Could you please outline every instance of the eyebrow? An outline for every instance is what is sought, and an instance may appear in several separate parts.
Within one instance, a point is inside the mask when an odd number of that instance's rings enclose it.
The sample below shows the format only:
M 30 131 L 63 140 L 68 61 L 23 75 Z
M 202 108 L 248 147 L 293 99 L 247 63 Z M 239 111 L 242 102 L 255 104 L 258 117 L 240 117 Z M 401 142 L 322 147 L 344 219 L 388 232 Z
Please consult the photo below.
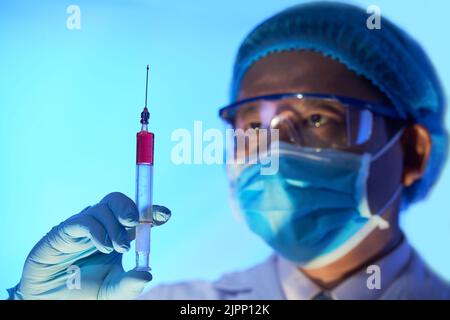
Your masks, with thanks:
M 255 106 L 254 103 L 249 103 L 249 105 L 248 105 L 243 108 L 242 107 L 238 108 L 237 112 L 236 113 L 236 119 L 239 115 L 239 117 L 243 117 L 250 113 L 256 112 L 254 111 L 258 109 L 258 106 Z
M 345 108 L 341 108 L 333 106 L 325 101 L 321 101 L 320 103 L 310 108 L 305 107 L 304 109 L 307 110 L 309 109 L 310 110 L 314 108 L 319 108 L 322 110 L 326 109 L 325 110 L 330 112 L 338 116 L 342 116 L 345 115 Z M 289 106 L 288 104 L 281 104 L 282 107 L 286 106 L 290 107 Z

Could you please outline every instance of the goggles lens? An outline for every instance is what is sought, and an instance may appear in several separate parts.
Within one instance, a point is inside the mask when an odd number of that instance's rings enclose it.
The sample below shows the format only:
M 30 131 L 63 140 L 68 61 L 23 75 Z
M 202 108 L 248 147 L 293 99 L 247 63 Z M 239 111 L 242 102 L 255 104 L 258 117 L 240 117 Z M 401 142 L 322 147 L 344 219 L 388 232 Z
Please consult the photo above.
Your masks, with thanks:
M 235 147 L 234 147 L 235 159 L 244 156 L 249 156 L 259 150 L 262 142 L 269 143 L 273 138 L 272 129 L 277 129 L 277 138 L 282 141 L 305 147 L 320 149 L 345 149 L 363 144 L 371 138 L 374 119 L 374 114 L 370 110 L 352 105 L 333 98 L 306 98 L 299 95 L 273 99 L 254 99 L 235 104 L 229 109 L 225 108 L 221 110 L 221 116 L 234 130 Z M 245 140 L 245 145 L 240 144 L 236 142 Z M 261 134 L 268 135 L 263 138 Z

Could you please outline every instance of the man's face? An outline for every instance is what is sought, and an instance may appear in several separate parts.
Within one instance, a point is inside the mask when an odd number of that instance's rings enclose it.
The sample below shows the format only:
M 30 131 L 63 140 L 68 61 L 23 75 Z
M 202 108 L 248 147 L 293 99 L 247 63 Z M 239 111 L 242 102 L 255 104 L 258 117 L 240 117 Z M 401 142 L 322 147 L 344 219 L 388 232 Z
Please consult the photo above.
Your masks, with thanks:
M 256 62 L 248 71 L 242 81 L 238 96 L 238 100 L 270 94 L 292 92 L 333 94 L 367 101 L 390 105 L 390 101 L 371 82 L 351 71 L 344 65 L 337 61 L 318 53 L 303 51 L 297 51 L 272 54 Z M 401 144 L 397 143 L 376 161 L 372 163 L 367 187 L 368 193 L 369 205 L 372 212 L 378 212 L 392 195 L 402 181 L 403 157 Z M 361 145 L 348 149 L 348 151 L 360 153 L 367 152 L 373 154 L 384 146 L 392 136 L 392 130 L 388 129 L 387 120 L 380 116 L 374 116 L 374 126 L 371 137 L 368 141 Z

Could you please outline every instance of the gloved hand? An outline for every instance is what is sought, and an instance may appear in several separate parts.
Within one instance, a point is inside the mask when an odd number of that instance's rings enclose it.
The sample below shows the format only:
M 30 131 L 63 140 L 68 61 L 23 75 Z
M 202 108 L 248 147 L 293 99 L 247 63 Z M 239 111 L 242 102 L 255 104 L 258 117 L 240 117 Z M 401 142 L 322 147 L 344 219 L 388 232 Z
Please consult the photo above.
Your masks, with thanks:
M 12 299 L 132 299 L 138 296 L 148 282 L 152 279 L 152 275 L 148 272 L 137 271 L 133 270 L 125 272 L 122 266 L 122 254 L 130 249 L 130 240 L 134 240 L 134 229 L 138 222 L 138 213 L 137 208 L 133 201 L 121 193 L 111 193 L 94 206 L 88 207 L 78 214 L 71 217 L 54 228 L 36 244 L 26 259 L 21 280 L 18 285 L 8 290 Z M 153 206 L 153 213 L 155 225 L 164 224 L 170 217 L 170 210 L 161 206 Z

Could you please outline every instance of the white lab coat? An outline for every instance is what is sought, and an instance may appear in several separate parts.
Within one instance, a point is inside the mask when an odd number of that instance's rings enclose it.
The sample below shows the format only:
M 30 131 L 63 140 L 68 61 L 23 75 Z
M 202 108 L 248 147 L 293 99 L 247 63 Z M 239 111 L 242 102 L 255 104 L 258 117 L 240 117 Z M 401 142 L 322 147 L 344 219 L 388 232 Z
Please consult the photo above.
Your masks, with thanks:
M 292 278 L 280 277 L 280 257 L 274 254 L 265 261 L 247 270 L 229 273 L 224 275 L 217 281 L 193 281 L 159 285 L 141 295 L 139 299 L 151 300 L 158 299 L 212 299 L 229 300 L 238 299 L 259 300 L 265 299 L 270 300 L 289 299 L 311 299 L 317 292 L 311 291 L 311 280 L 304 276 L 293 281 Z M 330 293 L 334 299 L 450 299 L 450 285 L 429 269 L 416 252 L 405 242 L 400 247 L 375 263 L 381 267 L 383 280 L 383 288 L 375 291 L 366 289 L 367 274 L 362 270 L 346 280 Z M 301 272 L 294 268 L 297 275 Z M 298 290 L 293 295 L 292 290 Z

